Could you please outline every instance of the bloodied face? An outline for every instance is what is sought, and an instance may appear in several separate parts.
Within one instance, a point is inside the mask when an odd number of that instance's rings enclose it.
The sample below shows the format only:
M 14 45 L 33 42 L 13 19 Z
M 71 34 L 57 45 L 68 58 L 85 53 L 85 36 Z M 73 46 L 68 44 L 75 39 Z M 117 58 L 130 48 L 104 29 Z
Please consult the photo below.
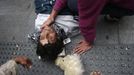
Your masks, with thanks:
M 55 60 L 57 58 L 58 54 L 62 52 L 62 49 L 64 45 L 62 40 L 59 39 L 56 32 L 50 25 L 50 27 L 46 26 L 48 27 L 45 27 L 42 31 L 40 35 L 39 42 L 37 48 L 37 55 L 41 56 L 41 58 L 48 60 Z

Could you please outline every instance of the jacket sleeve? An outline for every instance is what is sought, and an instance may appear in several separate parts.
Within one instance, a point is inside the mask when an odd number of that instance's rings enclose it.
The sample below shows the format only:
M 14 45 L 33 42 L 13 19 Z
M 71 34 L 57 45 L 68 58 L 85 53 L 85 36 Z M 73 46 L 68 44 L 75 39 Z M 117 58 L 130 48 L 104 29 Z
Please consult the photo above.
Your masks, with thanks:
M 53 8 L 54 9 L 58 11 L 59 11 L 64 8 L 67 4 L 67 0 L 56 0 L 55 4 Z
M 11 60 L 6 63 L 0 66 L 0 75 L 16 75 L 17 65 L 17 63 L 13 60 Z
M 79 18 L 79 23 L 81 32 L 85 39 L 87 41 L 91 43 L 94 41 L 96 34 L 96 25 L 97 19 L 101 12 L 101 11 L 106 3 L 106 0 L 78 0 L 78 4 Z

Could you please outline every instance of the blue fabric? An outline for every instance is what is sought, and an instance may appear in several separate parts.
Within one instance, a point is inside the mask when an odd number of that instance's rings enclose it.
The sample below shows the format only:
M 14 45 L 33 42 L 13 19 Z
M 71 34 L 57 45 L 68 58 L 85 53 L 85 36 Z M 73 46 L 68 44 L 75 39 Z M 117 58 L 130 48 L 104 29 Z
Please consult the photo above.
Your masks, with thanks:
M 50 14 L 52 10 L 56 0 L 35 0 L 35 11 L 38 15 L 38 13 L 46 14 Z M 72 14 L 69 9 L 70 8 L 66 7 L 62 10 L 61 11 L 59 14 L 62 15 L 72 15 Z
M 35 0 L 35 11 L 38 15 L 38 13 L 42 13 L 49 14 L 51 11 L 55 2 L 55 0 Z

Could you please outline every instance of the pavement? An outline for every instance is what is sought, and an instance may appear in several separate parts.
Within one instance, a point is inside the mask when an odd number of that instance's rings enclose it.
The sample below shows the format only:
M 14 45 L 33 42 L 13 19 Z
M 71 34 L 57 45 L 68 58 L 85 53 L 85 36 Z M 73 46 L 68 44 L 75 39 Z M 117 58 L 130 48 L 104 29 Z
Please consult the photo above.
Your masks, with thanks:
M 12 58 L 12 56 L 21 55 L 25 55 L 29 57 L 33 60 L 33 66 L 31 70 L 24 70 L 21 66 L 19 69 L 19 75 L 63 75 L 63 71 L 59 68 L 52 64 L 38 60 L 38 59 L 35 52 L 36 50 L 36 45 L 32 43 L 28 40 L 28 34 L 34 31 L 34 21 L 36 17 L 36 15 L 34 11 L 34 0 L 0 0 L 0 64 L 4 63 L 8 60 Z M 81 58 L 84 65 L 85 70 L 84 75 L 89 75 L 90 72 L 96 70 L 101 71 L 103 75 L 134 75 L 134 58 L 133 60 L 134 53 L 133 48 L 134 50 L 134 16 L 126 16 L 123 18 L 118 22 L 109 22 L 105 20 L 104 20 L 103 16 L 100 16 L 97 23 L 97 30 L 96 35 L 95 46 L 89 51 L 81 55 Z M 71 53 L 72 50 L 76 44 L 78 42 L 84 38 L 80 35 L 78 35 L 74 38 L 72 38 L 72 42 L 66 46 L 67 52 L 67 53 Z

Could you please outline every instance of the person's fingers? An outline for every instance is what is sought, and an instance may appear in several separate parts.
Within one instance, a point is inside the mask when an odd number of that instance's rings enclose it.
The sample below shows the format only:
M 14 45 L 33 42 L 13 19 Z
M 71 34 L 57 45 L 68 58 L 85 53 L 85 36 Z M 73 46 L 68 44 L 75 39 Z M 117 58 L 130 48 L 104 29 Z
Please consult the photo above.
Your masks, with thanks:
M 30 68 L 32 65 L 32 61 L 28 58 L 27 57 L 26 63 L 28 68 Z
M 74 53 L 81 54 L 87 51 L 86 49 L 83 49 L 83 47 L 80 47 L 74 50 Z
M 48 25 L 47 21 L 42 24 L 41 29 L 44 29 L 45 26 L 49 26 Z
M 78 49 L 79 50 L 74 53 L 81 54 L 87 51 L 89 49 L 85 49 L 82 47 Z
M 95 70 L 94 75 L 98 75 L 98 74 Z
M 43 31 L 44 27 L 41 27 L 41 33 Z
M 41 28 L 42 30 L 45 26 L 45 23 L 43 23 L 43 26 L 42 24 Z
M 80 49 L 80 46 L 76 46 L 73 50 L 76 51 L 79 47 Z
M 96 71 L 95 71 L 90 74 L 92 75 L 97 75 Z
M 75 53 L 79 52 L 80 51 L 82 46 L 81 45 L 80 43 L 79 45 L 77 45 L 74 49 Z
M 74 53 L 79 54 L 81 53 L 81 50 L 79 50 Z
M 22 67 L 29 69 L 30 69 L 32 65 L 30 63 L 26 63 L 22 65 L 24 66 Z
M 78 48 L 74 50 L 74 53 L 79 53 L 80 52 L 80 48 Z
M 83 41 L 82 39 L 79 43 L 78 41 L 78 44 L 82 44 L 83 42 Z
M 78 44 L 74 49 L 74 51 L 77 51 L 80 47 L 81 49 L 81 44 Z
M 91 75 L 101 75 L 101 72 L 97 71 L 94 71 L 89 74 Z
M 92 46 L 86 47 L 88 46 L 84 46 L 80 45 L 78 46 L 74 49 L 74 53 L 81 54 L 87 51 L 92 48 Z
M 23 67 L 26 68 L 26 66 L 22 64 Z
M 97 75 L 101 75 L 101 72 L 100 71 L 96 71 L 96 73 Z
M 49 26 L 47 25 L 42 25 L 40 29 L 41 29 L 41 32 L 46 28 Z
M 54 21 L 50 18 L 48 18 L 47 21 L 45 21 L 41 27 L 48 26 L 50 26 L 53 22 Z
M 84 50 L 79 50 L 81 51 L 77 52 L 77 54 L 81 54 L 85 52 Z
M 98 72 L 98 75 L 101 75 L 101 72 Z
M 26 67 L 28 69 L 32 68 L 31 67 L 31 65 L 27 64 Z
M 27 58 L 27 62 L 31 64 L 32 64 L 32 62 L 30 58 Z
M 83 47 L 82 43 L 83 45 L 83 41 L 80 41 L 76 47 L 75 46 L 74 50 L 81 47 L 82 45 Z
M 43 31 L 45 27 L 46 26 L 42 26 L 40 29 L 42 33 Z
M 88 50 L 80 50 L 82 51 L 78 54 L 82 54 L 86 52 Z

